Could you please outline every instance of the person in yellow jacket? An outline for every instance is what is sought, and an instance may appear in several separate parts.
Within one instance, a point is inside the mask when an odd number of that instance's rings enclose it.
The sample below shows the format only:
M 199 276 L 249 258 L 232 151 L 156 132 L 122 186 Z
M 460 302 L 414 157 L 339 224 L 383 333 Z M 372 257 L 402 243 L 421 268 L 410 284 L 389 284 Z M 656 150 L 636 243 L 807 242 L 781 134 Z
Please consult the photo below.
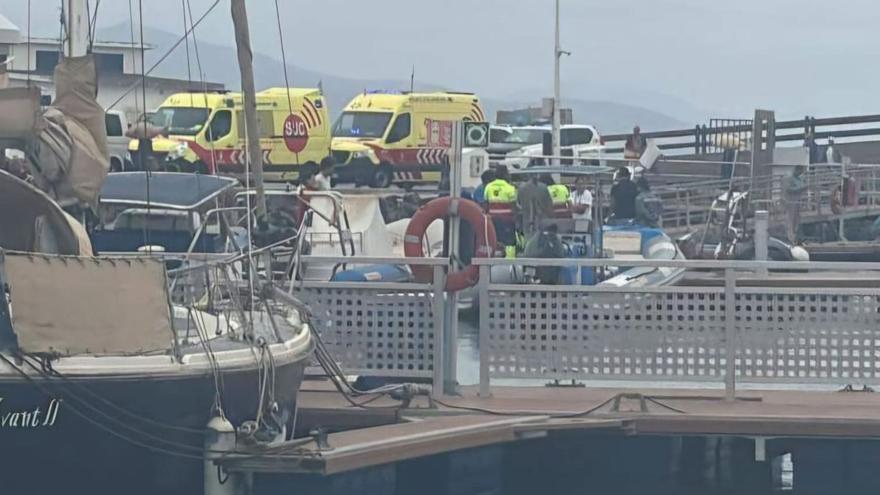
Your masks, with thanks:
M 569 188 L 563 184 L 555 184 L 551 176 L 547 176 L 543 179 L 546 184 L 552 201 L 553 209 L 553 216 L 556 218 L 571 218 L 570 202 L 571 198 Z
M 499 243 L 504 246 L 505 256 L 510 258 L 515 257 L 516 249 L 516 233 L 515 212 L 517 197 L 517 189 L 509 182 L 509 173 L 506 167 L 500 165 L 496 170 L 496 176 L 494 180 L 485 186 L 483 193 L 488 213 L 492 219 L 496 231 L 496 235 Z

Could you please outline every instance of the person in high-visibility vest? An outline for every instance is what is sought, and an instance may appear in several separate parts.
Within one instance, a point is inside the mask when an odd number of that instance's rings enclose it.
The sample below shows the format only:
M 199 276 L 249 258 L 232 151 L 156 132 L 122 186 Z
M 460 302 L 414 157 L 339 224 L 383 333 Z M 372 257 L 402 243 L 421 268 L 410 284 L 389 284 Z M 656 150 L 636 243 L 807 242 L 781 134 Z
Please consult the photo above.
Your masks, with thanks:
M 544 181 L 547 185 L 548 190 L 553 204 L 553 216 L 556 218 L 571 218 L 570 201 L 570 192 L 568 187 L 563 184 L 555 184 L 551 176 L 547 176 Z
M 515 208 L 517 197 L 517 189 L 509 181 L 509 174 L 507 168 L 500 165 L 496 170 L 496 176 L 494 180 L 485 186 L 483 195 L 487 205 L 487 211 L 492 219 L 496 232 L 498 242 L 504 246 L 505 256 L 510 258 L 515 257 L 516 249 L 516 237 Z

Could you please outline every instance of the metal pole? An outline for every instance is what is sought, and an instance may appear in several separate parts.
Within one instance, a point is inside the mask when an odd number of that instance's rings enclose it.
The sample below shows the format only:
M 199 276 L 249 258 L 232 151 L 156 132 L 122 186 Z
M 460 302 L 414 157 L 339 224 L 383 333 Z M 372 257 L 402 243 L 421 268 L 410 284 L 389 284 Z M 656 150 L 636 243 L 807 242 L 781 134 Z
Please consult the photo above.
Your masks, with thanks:
M 559 156 L 561 155 L 560 130 L 561 123 L 560 118 L 560 60 L 562 53 L 560 45 L 560 32 L 559 13 L 560 9 L 559 0 L 555 1 L 555 35 L 554 58 L 554 89 L 553 112 L 552 131 L 553 145 L 554 165 L 559 165 Z
M 489 366 L 489 290 L 491 267 L 487 265 L 481 265 L 478 287 L 479 307 L 479 385 L 479 397 L 491 397 Z
M 66 0 L 66 13 L 65 20 L 68 37 L 64 45 L 65 50 L 63 54 L 67 57 L 80 57 L 87 55 L 89 40 L 89 33 L 88 29 L 89 23 L 88 16 L 88 12 L 86 8 L 86 0 Z
M 262 152 L 260 146 L 260 130 L 257 119 L 256 108 L 255 86 L 253 72 L 253 53 L 251 48 L 245 0 L 231 0 L 231 13 L 233 20 L 240 73 L 247 135 L 248 156 L 256 190 L 256 204 L 258 216 L 265 217 L 267 210 L 264 192 L 262 160 Z
M 768 257 L 768 238 L 769 216 L 769 212 L 765 210 L 760 210 L 755 212 L 754 221 L 754 230 L 755 260 L 766 261 Z M 761 276 L 768 277 L 768 269 L 762 268 L 757 271 Z
M 457 262 L 460 258 L 459 246 L 460 242 L 460 217 L 457 210 L 461 196 L 462 156 L 462 151 L 464 139 L 464 127 L 462 122 L 457 121 L 453 123 L 452 144 L 450 159 L 450 196 L 452 200 L 452 210 L 449 219 L 450 224 L 448 244 L 449 270 L 457 269 Z M 445 394 L 457 394 L 457 346 L 458 324 L 458 304 L 459 296 L 457 292 L 447 292 L 444 300 L 445 304 L 444 347 L 445 371 L 443 383 L 443 390 Z
M 724 333 L 726 362 L 725 377 L 725 399 L 731 401 L 736 399 L 736 392 L 735 387 L 736 379 L 735 375 L 736 371 L 735 363 L 736 359 L 736 332 L 735 317 L 736 313 L 735 302 L 735 272 L 729 268 L 725 270 L 725 290 L 724 294 L 725 308 L 725 328 Z
M 434 336 L 433 371 L 432 382 L 432 396 L 441 397 L 444 395 L 444 385 L 446 373 L 446 361 L 445 354 L 446 348 L 444 334 L 445 336 L 446 307 L 444 293 L 446 281 L 442 267 L 439 265 L 433 267 L 433 295 L 432 306 L 434 314 L 435 331 Z
M 850 159 L 846 158 L 841 161 L 840 169 L 841 171 L 841 180 L 840 184 L 841 190 L 840 199 L 841 207 L 841 211 L 838 222 L 838 233 L 840 241 L 847 241 L 845 234 L 845 214 L 844 216 L 845 209 L 844 205 L 846 204 L 846 169 L 848 160 Z

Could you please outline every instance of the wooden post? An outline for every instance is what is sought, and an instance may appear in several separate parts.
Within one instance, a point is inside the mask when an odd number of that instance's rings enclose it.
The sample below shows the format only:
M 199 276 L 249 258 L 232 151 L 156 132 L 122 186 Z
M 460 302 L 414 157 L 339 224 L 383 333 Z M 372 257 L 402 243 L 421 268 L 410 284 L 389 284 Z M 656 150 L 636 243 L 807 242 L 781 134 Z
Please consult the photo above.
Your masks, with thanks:
M 251 172 L 255 183 L 258 218 L 265 217 L 267 210 L 264 192 L 262 160 L 262 151 L 260 147 L 260 130 L 257 119 L 256 110 L 255 87 L 253 73 L 253 53 L 251 48 L 245 0 L 231 0 L 231 13 L 233 20 L 238 60 L 239 64 L 245 117 L 245 123 L 247 130 L 247 145 Z

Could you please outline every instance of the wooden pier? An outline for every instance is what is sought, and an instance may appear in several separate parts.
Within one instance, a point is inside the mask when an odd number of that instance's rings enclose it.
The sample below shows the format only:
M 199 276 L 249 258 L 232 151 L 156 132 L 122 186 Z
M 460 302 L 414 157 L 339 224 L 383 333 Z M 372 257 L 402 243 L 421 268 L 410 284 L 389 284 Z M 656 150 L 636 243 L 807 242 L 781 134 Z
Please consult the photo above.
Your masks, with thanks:
M 478 397 L 477 387 L 464 387 L 460 396 L 414 399 L 407 408 L 398 408 L 400 403 L 384 397 L 363 408 L 353 407 L 325 381 L 308 381 L 301 393 L 301 430 L 328 429 L 327 437 L 282 444 L 218 462 L 226 471 L 252 473 L 257 494 L 285 493 L 283 486 L 309 487 L 311 493 L 400 493 L 404 486 L 413 486 L 403 473 L 422 472 L 423 493 L 539 493 L 526 491 L 543 485 L 543 493 L 567 493 L 554 476 L 581 477 L 593 487 L 616 487 L 622 491 L 638 488 L 641 478 L 649 479 L 652 493 L 774 493 L 774 462 L 787 453 L 794 461 L 795 494 L 833 493 L 868 493 L 880 483 L 880 475 L 869 461 L 880 457 L 880 395 L 871 392 L 826 390 L 822 391 L 742 390 L 734 401 L 725 400 L 722 390 L 675 388 L 495 387 L 492 397 Z M 493 479 L 486 491 L 478 492 L 449 483 L 450 475 L 472 480 L 471 488 Z M 356 417 L 373 426 L 348 431 Z M 609 455 L 624 467 L 612 468 L 600 457 Z M 731 474 L 726 478 L 707 475 L 717 471 Z M 705 458 L 715 448 L 720 457 Z

